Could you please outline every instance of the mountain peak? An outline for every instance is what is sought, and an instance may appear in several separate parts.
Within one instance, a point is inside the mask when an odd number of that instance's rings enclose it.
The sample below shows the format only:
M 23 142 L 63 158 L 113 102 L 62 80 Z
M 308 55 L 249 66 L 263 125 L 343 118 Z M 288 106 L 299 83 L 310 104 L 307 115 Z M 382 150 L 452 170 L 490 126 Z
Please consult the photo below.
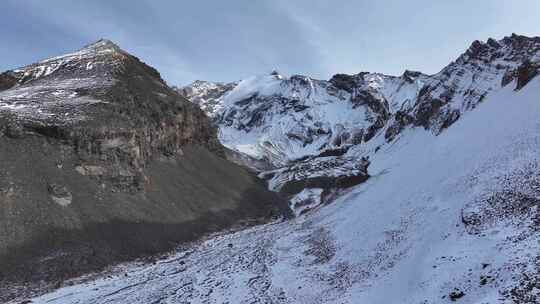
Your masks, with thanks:
M 465 53 L 466 54 L 474 58 L 482 55 L 487 52 L 490 48 L 491 47 L 487 44 L 479 40 L 476 40 L 472 42 L 472 43 L 469 47 Z
M 102 38 L 97 41 L 86 46 L 82 48 L 85 49 L 102 49 L 117 50 L 121 50 L 119 46 L 110 40 Z
M 486 42 L 478 40 L 475 40 L 463 54 L 458 58 L 457 63 L 462 64 L 471 60 L 478 60 L 485 63 L 500 60 L 504 57 L 504 62 L 512 64 L 510 65 L 520 64 L 527 59 L 540 51 L 540 37 L 531 37 L 514 34 L 507 36 L 499 40 L 489 38 Z
M 273 69 L 270 73 L 269 75 L 273 76 L 277 79 L 281 79 L 280 80 L 284 78 L 284 77 L 277 69 Z
M 106 39 L 100 39 L 93 43 L 89 44 L 78 50 L 74 52 L 46 59 L 41 61 L 37 63 L 37 65 L 58 63 L 59 62 L 64 62 L 74 60 L 79 60 L 84 58 L 91 59 L 97 56 L 109 55 L 116 54 L 122 54 L 127 55 L 128 53 L 124 51 L 116 44 L 110 40 Z
M 126 52 L 122 50 L 119 46 L 110 40 L 102 38 L 97 41 L 93 43 L 87 45 L 74 54 L 87 54 L 89 53 L 94 54 L 98 54 L 100 55 L 109 53 L 113 54 L 114 53 L 126 53 Z
M 402 78 L 410 82 L 414 81 L 417 78 L 422 75 L 422 72 L 418 71 L 409 70 L 405 70 L 403 74 L 402 73 Z

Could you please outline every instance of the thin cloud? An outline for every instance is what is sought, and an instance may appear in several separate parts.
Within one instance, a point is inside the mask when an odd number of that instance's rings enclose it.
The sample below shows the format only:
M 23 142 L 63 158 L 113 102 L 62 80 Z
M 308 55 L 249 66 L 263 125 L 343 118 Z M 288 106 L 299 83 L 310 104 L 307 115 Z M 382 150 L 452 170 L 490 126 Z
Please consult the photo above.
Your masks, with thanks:
M 500 38 L 513 32 L 531 35 L 540 35 L 536 21 L 540 19 L 540 1 L 525 0 L 516 5 L 500 0 L 470 2 L 463 0 L 434 4 L 429 0 L 393 1 L 342 1 L 338 3 L 314 0 L 284 1 L 253 1 L 233 2 L 201 0 L 197 1 L 104 1 L 43 1 L 31 0 L 23 1 L 7 0 L 2 3 L 3 17 L 0 21 L 0 33 L 5 47 L 0 49 L 0 67 L 5 69 L 17 67 L 47 57 L 71 51 L 102 37 L 110 39 L 158 69 L 171 85 L 185 84 L 197 79 L 217 81 L 233 81 L 276 68 L 286 74 L 306 74 L 316 78 L 327 79 L 336 73 L 380 72 L 388 74 L 400 74 L 406 69 L 414 69 L 429 73 L 437 72 L 464 51 L 474 39 Z

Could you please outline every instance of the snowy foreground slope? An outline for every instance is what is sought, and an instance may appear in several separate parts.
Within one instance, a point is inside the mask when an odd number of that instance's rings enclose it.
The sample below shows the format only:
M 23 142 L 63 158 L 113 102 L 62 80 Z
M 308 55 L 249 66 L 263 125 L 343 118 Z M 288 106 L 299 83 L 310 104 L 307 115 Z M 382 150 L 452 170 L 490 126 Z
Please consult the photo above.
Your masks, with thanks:
M 420 128 L 408 128 L 402 131 L 399 139 L 383 145 L 375 154 L 376 148 L 386 141 L 382 132 L 364 145 L 356 145 L 346 152 L 347 157 L 371 155 L 370 178 L 366 183 L 353 187 L 331 204 L 286 222 L 280 222 L 211 238 L 152 265 L 132 264 L 117 267 L 112 276 L 74 285 L 34 299 L 33 303 L 448 303 L 540 303 L 540 217 L 538 206 L 540 199 L 540 99 L 540 78 L 535 78 L 519 91 L 515 91 L 516 80 L 503 88 L 495 89 L 485 95 L 482 102 L 437 136 Z

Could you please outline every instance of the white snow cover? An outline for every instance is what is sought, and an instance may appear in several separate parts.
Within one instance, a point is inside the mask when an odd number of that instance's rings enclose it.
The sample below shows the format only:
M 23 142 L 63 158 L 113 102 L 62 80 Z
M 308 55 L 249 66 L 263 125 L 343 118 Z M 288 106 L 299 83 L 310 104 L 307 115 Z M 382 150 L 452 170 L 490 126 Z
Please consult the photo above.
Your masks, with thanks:
M 323 189 L 317 188 L 307 188 L 302 191 L 293 197 L 290 201 L 290 208 L 292 209 L 296 216 L 298 216 L 305 212 L 314 208 L 321 204 L 321 196 L 323 192 Z
M 7 71 L 8 75 L 15 77 L 17 81 L 13 87 L 0 92 L 0 111 L 8 111 L 16 113 L 20 117 L 39 119 L 55 116 L 57 111 L 55 107 L 79 105 L 85 105 L 104 102 L 89 96 L 82 96 L 77 92 L 111 84 L 115 81 L 108 71 L 121 64 L 122 56 L 114 54 L 122 54 L 122 50 L 109 40 L 99 40 L 98 42 L 91 44 L 76 52 L 48 59 L 11 71 Z M 85 118 L 73 112 L 69 117 L 59 117 L 59 119 L 66 122 Z M 101 68 L 101 73 L 86 71 Z M 114 61 L 106 58 L 108 54 L 113 54 Z
M 105 39 L 101 39 L 95 43 L 86 46 L 80 50 L 75 52 L 51 58 L 46 59 L 32 65 L 14 70 L 15 73 L 22 73 L 24 81 L 35 80 L 52 74 L 62 67 L 71 67 L 79 65 L 82 59 L 93 59 L 97 60 L 99 56 L 113 53 L 120 52 L 120 48 L 110 41 Z M 92 70 L 96 65 L 104 63 L 97 61 L 93 62 L 89 61 L 85 63 L 85 70 Z
M 504 178 L 538 163 L 540 148 L 540 79 L 536 78 L 520 91 L 514 91 L 515 84 L 491 91 L 478 106 L 437 137 L 421 129 L 406 129 L 397 141 L 384 145 L 374 154 L 374 148 L 384 142 L 382 135 L 349 151 L 348 156 L 371 155 L 371 179 L 348 192 L 329 205 L 290 221 L 270 224 L 235 233 L 213 237 L 190 249 L 180 251 L 154 265 L 130 264 L 116 268 L 120 273 L 113 276 L 62 288 L 52 293 L 33 299 L 33 303 L 310 303 L 451 303 L 450 293 L 457 289 L 464 293 L 457 303 L 510 303 L 503 293 L 519 284 L 527 271 L 539 275 L 531 261 L 540 255 L 540 235 L 532 229 L 527 217 L 515 222 L 511 217 L 497 218 L 477 234 L 470 233 L 462 220 L 463 212 L 481 212 L 485 207 L 480 200 L 507 187 Z M 525 210 L 536 217 L 538 205 Z M 520 268 L 519 263 L 526 263 L 529 268 Z
M 351 95 L 341 90 L 332 95 L 327 89 L 329 83 L 302 76 L 287 78 L 280 75 L 271 74 L 252 77 L 240 82 L 231 90 L 218 99 L 214 111 L 209 115 L 228 117 L 233 117 L 232 124 L 220 123 L 219 139 L 225 146 L 256 158 L 267 158 L 277 165 L 281 165 L 295 159 L 314 154 L 332 138 L 332 134 L 338 134 L 344 130 L 357 130 L 370 126 L 368 117 L 374 114 L 365 106 L 353 110 L 353 105 L 347 101 Z M 259 122 L 249 126 L 252 117 L 251 113 L 260 113 Z M 307 144 L 301 139 L 305 137 L 314 137 L 313 141 Z M 250 130 L 242 129 L 241 124 L 247 124 Z M 258 100 L 253 102 L 243 102 L 254 97 Z M 316 135 L 312 134 L 315 130 L 320 130 L 322 134 Z M 298 102 L 294 105 L 290 104 L 291 100 Z
M 214 118 L 219 126 L 219 140 L 229 148 L 259 159 L 266 159 L 279 168 L 290 161 L 311 155 L 316 155 L 325 148 L 333 148 L 333 142 L 345 133 L 354 135 L 373 124 L 378 114 L 366 105 L 356 105 L 351 101 L 352 95 L 347 91 L 335 88 L 330 82 L 299 75 L 288 77 L 274 73 L 254 76 L 235 83 L 228 84 L 197 81 L 183 88 L 184 94 L 203 109 L 210 117 Z M 378 73 L 363 73 L 364 82 L 356 87 L 356 91 L 369 90 L 382 100 L 387 100 L 392 113 L 405 107 L 411 107 L 416 99 L 420 90 L 430 77 L 420 73 L 408 82 L 402 77 L 390 76 Z M 250 125 L 250 121 L 256 116 L 259 122 Z
M 419 73 L 419 75 L 412 78 L 410 82 L 405 80 L 401 77 L 391 76 L 378 73 L 368 73 L 364 75 L 365 80 L 365 84 L 359 88 L 361 90 L 372 89 L 378 92 L 388 101 L 390 108 L 390 112 L 394 113 L 399 110 L 405 107 L 411 107 L 418 95 L 421 89 L 429 80 L 431 76 Z

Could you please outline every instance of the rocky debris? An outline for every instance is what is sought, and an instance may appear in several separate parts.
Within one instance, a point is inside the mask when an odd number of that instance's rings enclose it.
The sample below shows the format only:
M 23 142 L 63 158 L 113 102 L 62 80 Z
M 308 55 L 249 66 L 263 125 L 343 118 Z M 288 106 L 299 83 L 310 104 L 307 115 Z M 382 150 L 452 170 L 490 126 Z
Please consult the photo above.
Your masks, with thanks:
M 205 234 L 227 228 L 263 222 L 289 214 L 287 203 L 277 195 L 265 189 L 264 183 L 244 169 L 225 160 L 225 151 L 218 141 L 215 127 L 201 110 L 166 85 L 157 71 L 107 40 L 101 40 L 76 52 L 46 60 L 2 74 L 0 78 L 0 195 L 0 271 L 0 301 L 6 301 L 23 289 L 28 291 L 49 289 L 62 283 L 65 279 L 102 268 L 115 263 L 170 250 L 180 242 L 193 240 Z
M 324 190 L 319 188 L 306 188 L 301 192 L 294 196 L 289 200 L 290 204 L 290 208 L 291 208 L 297 217 L 319 206 L 323 203 L 322 199 L 322 195 Z
M 504 295 L 515 303 L 533 304 L 540 302 L 540 255 L 533 256 L 529 262 L 530 263 L 522 263 L 516 267 L 520 271 L 518 283 L 512 288 L 503 292 Z
M 501 284 L 497 277 L 503 274 L 511 276 L 512 280 L 499 288 L 504 299 L 517 303 L 536 303 L 538 299 L 538 289 L 540 281 L 540 257 L 536 254 L 538 243 L 537 237 L 540 225 L 539 201 L 540 177 L 538 173 L 539 163 L 533 158 L 530 162 L 514 167 L 503 174 L 494 177 L 496 182 L 492 184 L 473 202 L 463 209 L 461 219 L 466 232 L 479 238 L 483 238 L 490 233 L 500 234 L 500 230 L 505 231 L 504 243 L 499 246 L 498 251 L 507 248 L 518 256 L 510 259 L 503 265 L 495 268 L 489 263 L 481 263 L 482 273 L 479 280 L 479 286 L 483 287 L 490 284 Z
M 303 298 L 310 299 L 317 298 L 318 303 L 335 302 L 347 291 L 352 290 L 351 279 L 359 270 L 351 265 L 336 260 L 335 256 L 339 248 L 331 232 L 327 229 L 317 227 L 312 223 L 306 223 L 300 227 L 292 228 L 289 221 L 258 226 L 229 234 L 218 235 L 151 264 L 137 266 L 130 268 L 130 274 L 127 278 L 121 273 L 109 277 L 96 284 L 90 282 L 85 286 L 89 291 L 84 300 L 89 303 L 111 302 L 115 303 L 152 302 L 158 300 L 162 302 L 243 303 L 293 303 L 302 302 Z M 305 281 L 296 281 L 293 286 L 284 286 L 276 281 L 276 266 L 284 262 L 283 257 L 287 257 L 287 266 L 305 278 Z M 63 293 L 60 289 L 59 294 L 37 299 L 36 302 L 45 301 L 51 303 L 76 302 L 82 295 L 76 292 Z M 293 248 L 282 245 L 282 237 L 289 237 L 294 240 Z M 320 271 L 321 266 L 329 267 L 332 273 L 328 275 Z M 233 291 L 241 288 L 241 295 Z M 291 289 L 299 291 L 291 293 Z M 290 250 L 295 250 L 294 256 Z
M 465 293 L 462 291 L 458 289 L 456 289 L 449 293 L 449 297 L 451 301 L 456 301 L 460 299 L 465 296 Z
M 5 72 L 0 74 L 0 91 L 2 91 L 10 88 L 16 85 L 18 80 L 14 75 L 14 73 L 12 72 Z
M 539 165 L 536 161 L 508 173 L 500 178 L 500 190 L 489 192 L 489 194 L 481 196 L 475 202 L 471 203 L 471 208 L 465 208 L 462 212 L 462 221 L 468 233 L 473 234 L 479 234 L 485 231 L 501 221 L 508 221 L 509 224 L 521 227 L 526 227 L 532 231 L 540 230 L 536 224 L 540 223 L 538 208 L 540 208 L 540 176 L 538 172 Z
M 58 204 L 64 207 L 68 206 L 72 201 L 72 195 L 67 188 L 67 187 L 57 184 L 51 183 L 52 184 L 48 184 L 48 191 L 53 201 Z
M 14 139 L 23 137 L 25 133 L 25 131 L 22 125 L 16 122 L 9 122 L 4 126 L 2 134 L 6 136 Z
M 329 230 L 322 228 L 318 228 L 312 232 L 312 234 L 308 237 L 306 241 L 309 245 L 308 249 L 304 251 L 304 255 L 309 255 L 313 257 L 312 265 L 329 263 L 335 256 L 337 250 L 335 242 Z
M 487 284 L 492 281 L 493 281 L 493 278 L 491 276 L 487 275 L 482 275 L 480 276 L 479 285 L 482 286 L 483 286 Z
M 259 174 L 263 178 L 269 178 L 269 188 L 290 197 L 300 193 L 305 189 L 321 189 L 323 190 L 319 195 L 318 201 L 324 202 L 326 198 L 332 190 L 348 188 L 366 181 L 369 177 L 368 171 L 369 159 L 363 158 L 359 160 L 352 158 L 337 156 L 339 157 L 320 157 L 310 158 L 296 163 L 291 166 Z

